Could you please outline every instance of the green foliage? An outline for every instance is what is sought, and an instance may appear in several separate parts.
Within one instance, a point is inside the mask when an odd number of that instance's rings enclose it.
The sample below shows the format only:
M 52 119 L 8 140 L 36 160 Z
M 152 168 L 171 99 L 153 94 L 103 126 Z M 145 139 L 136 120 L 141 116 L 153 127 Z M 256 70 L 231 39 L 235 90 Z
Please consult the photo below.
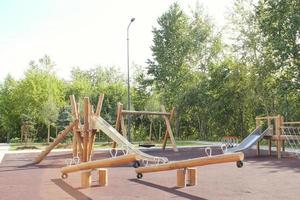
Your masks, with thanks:
M 131 80 L 131 108 L 135 110 L 144 110 L 159 111 L 161 103 L 165 105 L 168 111 L 175 105 L 177 109 L 172 126 L 175 136 L 181 139 L 200 139 L 217 140 L 226 135 L 246 136 L 255 126 L 254 118 L 258 115 L 271 115 L 284 114 L 287 120 L 299 120 L 300 116 L 300 73 L 300 61 L 299 57 L 300 47 L 300 4 L 299 0 L 260 0 L 256 3 L 252 0 L 235 0 L 226 30 L 217 31 L 209 17 L 205 13 L 203 8 L 198 4 L 188 13 L 184 12 L 176 2 L 157 19 L 158 26 L 153 28 L 152 58 L 148 59 L 146 69 L 135 64 L 133 80 Z M 82 113 L 83 97 L 88 96 L 95 110 L 99 93 L 105 94 L 101 115 L 111 124 L 115 124 L 117 103 L 122 102 L 127 109 L 127 87 L 126 80 L 118 68 L 97 66 L 88 70 L 82 70 L 78 67 L 71 70 L 71 81 L 66 81 L 58 78 L 53 69 L 55 64 L 47 55 L 36 62 L 31 62 L 22 79 L 14 80 L 9 74 L 0 86 L 0 141 L 8 141 L 15 142 L 19 140 L 22 125 L 26 125 L 30 136 L 34 140 L 42 141 L 46 138 L 49 125 L 57 126 L 58 130 L 62 130 L 72 121 L 69 96 L 74 94 L 79 104 L 79 111 Z M 157 116 L 133 116 L 132 121 L 133 139 L 138 140 L 160 140 L 164 133 L 165 127 L 163 119 Z M 229 36 L 224 41 L 223 36 Z

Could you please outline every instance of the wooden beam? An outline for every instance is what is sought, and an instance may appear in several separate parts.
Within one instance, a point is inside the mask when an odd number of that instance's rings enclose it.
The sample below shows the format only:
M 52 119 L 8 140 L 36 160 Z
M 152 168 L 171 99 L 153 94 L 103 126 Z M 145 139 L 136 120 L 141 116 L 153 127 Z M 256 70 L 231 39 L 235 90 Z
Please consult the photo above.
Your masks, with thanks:
M 88 146 L 88 150 L 87 157 L 88 155 L 88 160 L 91 160 L 92 156 L 92 153 L 94 149 L 94 144 L 95 140 L 96 136 L 95 138 L 97 130 L 95 129 L 93 129 L 90 134 L 90 136 Z
M 165 132 L 164 138 L 162 144 L 162 149 L 165 150 L 167 142 L 168 137 L 169 139 L 169 133 L 167 129 Z M 169 121 L 172 121 L 174 116 L 175 111 L 175 107 L 173 107 L 170 113 Z
M 34 163 L 37 164 L 41 162 L 50 152 L 53 148 L 54 148 L 65 138 L 68 133 L 72 131 L 76 124 L 76 122 L 74 122 L 72 123 L 59 134 L 58 135 L 56 139 L 43 151 L 41 153 L 38 157 L 35 158 Z
M 281 118 L 279 114 L 275 120 L 275 133 L 277 137 L 280 137 L 281 133 Z M 277 140 L 276 143 L 277 158 L 280 159 L 281 157 L 281 140 Z
M 148 173 L 164 171 L 179 169 L 182 169 L 192 167 L 203 166 L 207 165 L 225 163 L 232 162 L 241 161 L 244 159 L 244 155 L 241 151 L 237 153 L 227 154 L 223 154 L 214 156 L 210 156 L 197 158 L 185 160 L 177 161 L 164 164 L 157 165 L 145 167 L 140 167 L 135 169 L 136 173 Z
M 77 119 L 78 121 L 79 117 L 78 108 L 76 103 L 75 96 L 74 95 L 70 95 L 70 99 L 72 111 L 72 114 L 76 121 Z
M 98 100 L 98 102 L 95 114 L 96 116 L 100 116 L 100 115 L 102 108 L 104 98 L 104 94 L 100 94 Z
M 279 117 L 277 116 L 270 116 L 260 117 L 258 115 L 255 119 L 264 120 L 271 119 L 275 119 Z
M 77 147 L 78 145 L 77 149 L 79 153 L 79 157 L 82 162 L 83 160 L 83 153 L 84 155 L 83 150 L 83 140 L 81 136 L 81 132 L 80 131 L 76 131 L 75 134 L 77 142 Z
M 121 129 L 120 130 L 122 131 L 120 131 L 125 138 L 127 138 L 127 131 L 125 125 L 124 118 L 125 117 L 121 116 Z
M 86 162 L 75 165 L 68 166 L 61 168 L 61 172 L 62 174 L 66 174 L 80 171 L 87 170 L 92 170 L 98 168 L 110 167 L 119 166 L 125 164 L 127 164 L 133 162 L 137 160 L 137 156 L 134 154 L 129 154 L 125 155 L 109 158 L 104 159 L 95 161 Z
M 122 110 L 122 115 L 129 115 L 127 114 L 136 115 L 163 115 L 170 116 L 171 114 L 167 112 L 163 112 L 147 111 L 136 111 Z
M 256 142 L 257 152 L 257 156 L 260 156 L 260 141 L 258 141 Z
M 72 134 L 73 132 L 72 145 L 73 157 L 77 157 L 78 156 L 78 152 L 77 145 L 78 147 L 77 143 L 76 132 L 76 127 L 73 127 L 73 129 Z
M 115 129 L 120 133 L 122 133 L 121 124 L 121 120 L 123 107 L 123 103 L 122 105 L 119 101 L 117 104 L 117 109 L 116 114 L 117 114 L 116 118 Z M 117 144 L 115 141 L 113 141 L 112 148 L 116 148 Z
M 90 109 L 90 104 L 89 97 L 84 97 L 84 128 L 83 133 L 84 131 L 83 146 L 83 162 L 86 162 L 88 159 L 88 150 L 89 134 L 89 125 Z
M 300 121 L 296 121 L 294 122 L 283 122 L 283 125 L 298 125 L 299 124 L 300 126 Z
M 165 115 L 163 115 L 164 120 L 165 120 L 167 131 L 168 133 L 167 134 L 170 139 L 173 149 L 175 152 L 179 152 L 178 151 L 175 140 L 174 136 L 172 132 L 171 126 L 169 118 Z M 161 107 L 162 112 L 166 112 L 165 108 L 162 104 Z
M 269 149 L 268 147 L 269 152 L 269 156 L 271 156 L 272 152 L 272 140 L 270 137 L 268 140 L 268 145 Z

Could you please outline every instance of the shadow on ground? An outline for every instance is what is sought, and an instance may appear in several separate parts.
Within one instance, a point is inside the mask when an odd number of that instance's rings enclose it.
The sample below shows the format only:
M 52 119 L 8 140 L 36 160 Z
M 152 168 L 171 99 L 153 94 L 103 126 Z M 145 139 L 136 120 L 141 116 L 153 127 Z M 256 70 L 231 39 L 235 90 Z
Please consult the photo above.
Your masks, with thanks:
M 147 186 L 152 188 L 159 189 L 159 190 L 173 194 L 177 196 L 192 200 L 206 200 L 206 199 L 190 194 L 177 190 L 179 189 L 178 187 L 174 187 L 170 188 L 160 185 L 148 182 L 142 180 L 134 179 L 128 179 L 132 182 L 133 182 Z

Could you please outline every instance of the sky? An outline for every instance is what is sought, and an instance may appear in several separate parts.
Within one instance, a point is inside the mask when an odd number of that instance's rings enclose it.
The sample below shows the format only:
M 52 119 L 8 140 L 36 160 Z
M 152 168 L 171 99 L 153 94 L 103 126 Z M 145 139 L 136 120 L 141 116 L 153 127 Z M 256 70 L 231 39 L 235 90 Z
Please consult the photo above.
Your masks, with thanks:
M 187 13 L 196 5 L 197 0 L 187 0 L 176 1 L 172 0 L 54 0 L 0 0 L 0 81 L 2 83 L 7 74 L 11 74 L 16 79 L 23 78 L 24 71 L 28 68 L 28 63 L 33 60 L 37 60 L 47 54 L 56 63 L 55 70 L 58 76 L 67 80 L 70 78 L 70 70 L 74 67 L 79 67 L 84 70 L 90 69 L 99 65 L 104 66 L 114 66 L 118 67 L 122 73 L 127 73 L 127 56 L 126 37 L 127 27 L 132 17 L 137 19 L 131 24 L 129 32 L 130 40 L 130 63 L 146 66 L 146 59 L 151 58 L 152 32 L 152 28 L 157 26 L 157 18 L 167 11 L 170 5 L 175 2 L 178 2 Z M 225 17 L 232 5 L 233 0 L 198 0 L 203 7 L 205 12 L 212 17 L 214 23 L 219 27 L 223 26 L 225 22 Z

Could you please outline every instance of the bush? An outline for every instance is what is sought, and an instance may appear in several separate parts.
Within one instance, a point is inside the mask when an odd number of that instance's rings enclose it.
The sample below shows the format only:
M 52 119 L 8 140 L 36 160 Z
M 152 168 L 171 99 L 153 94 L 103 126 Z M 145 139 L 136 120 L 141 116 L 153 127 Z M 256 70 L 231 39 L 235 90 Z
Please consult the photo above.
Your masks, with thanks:
M 10 143 L 20 143 L 20 138 L 16 137 L 15 138 L 11 138 L 10 141 Z

